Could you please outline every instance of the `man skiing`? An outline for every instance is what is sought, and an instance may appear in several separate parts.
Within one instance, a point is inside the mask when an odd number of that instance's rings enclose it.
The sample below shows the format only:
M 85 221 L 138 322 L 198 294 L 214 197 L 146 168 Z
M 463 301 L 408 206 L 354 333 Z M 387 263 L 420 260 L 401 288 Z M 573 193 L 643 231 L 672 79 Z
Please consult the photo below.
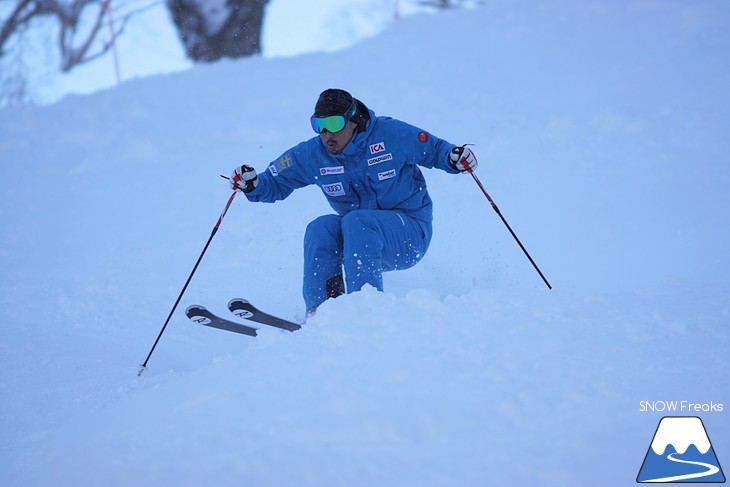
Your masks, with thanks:
M 307 315 L 312 315 L 320 304 L 329 298 L 360 290 L 366 283 L 383 291 L 382 272 L 413 267 L 424 256 L 432 236 L 432 202 L 426 188 L 426 182 L 418 166 L 441 169 L 450 173 L 471 172 L 478 164 L 470 148 L 455 145 L 396 119 L 379 116 L 343 89 L 327 89 L 319 95 L 311 120 L 312 127 L 318 135 L 291 148 L 259 174 L 247 164 L 236 168 L 231 177 L 232 187 L 245 193 L 248 199 L 255 202 L 272 202 L 286 198 L 295 189 L 314 184 L 319 186 L 336 214 L 320 216 L 308 225 L 304 238 L 304 266 L 303 291 Z

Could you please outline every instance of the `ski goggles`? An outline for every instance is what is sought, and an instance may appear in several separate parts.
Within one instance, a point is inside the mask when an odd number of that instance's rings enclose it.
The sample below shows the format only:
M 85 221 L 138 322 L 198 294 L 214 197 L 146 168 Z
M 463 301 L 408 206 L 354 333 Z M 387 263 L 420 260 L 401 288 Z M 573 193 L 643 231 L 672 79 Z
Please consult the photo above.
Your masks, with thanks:
M 310 119 L 313 130 L 319 134 L 326 130 L 327 131 L 333 133 L 339 132 L 345 128 L 346 124 L 355 114 L 357 110 L 357 106 L 355 101 L 353 98 L 353 103 L 344 115 L 336 115 L 324 117 L 316 117 L 312 116 Z

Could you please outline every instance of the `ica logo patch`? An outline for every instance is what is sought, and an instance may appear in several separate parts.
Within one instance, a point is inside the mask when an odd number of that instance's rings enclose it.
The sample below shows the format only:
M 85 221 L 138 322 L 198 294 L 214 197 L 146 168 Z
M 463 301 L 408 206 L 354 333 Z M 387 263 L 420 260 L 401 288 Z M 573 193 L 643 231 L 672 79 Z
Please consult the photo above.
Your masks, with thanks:
M 343 184 L 340 182 L 336 182 L 338 183 L 328 184 L 322 185 L 322 188 L 325 193 L 330 196 L 343 196 L 347 193 L 345 193 Z
M 385 151 L 385 146 L 383 142 L 381 142 L 370 145 L 369 148 L 371 154 L 374 154 Z
M 643 463 L 636 479 L 637 483 L 672 483 L 676 482 L 709 483 L 721 483 L 726 481 L 725 477 L 703 423 L 699 417 L 688 417 L 666 416 L 661 419 L 649 447 Z

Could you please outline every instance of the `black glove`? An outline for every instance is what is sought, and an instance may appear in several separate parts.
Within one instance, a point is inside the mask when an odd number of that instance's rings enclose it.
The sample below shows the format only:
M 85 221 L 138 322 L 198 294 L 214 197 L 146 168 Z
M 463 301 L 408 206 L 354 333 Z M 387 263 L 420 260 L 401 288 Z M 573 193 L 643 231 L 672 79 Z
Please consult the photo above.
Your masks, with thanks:
M 467 146 L 461 146 L 451 149 L 449 156 L 449 164 L 455 169 L 461 172 L 467 171 L 471 173 L 476 168 L 478 164 L 477 160 L 473 152 Z
M 247 165 L 242 165 L 234 170 L 231 175 L 231 188 L 245 193 L 249 193 L 257 187 L 259 181 L 255 169 Z

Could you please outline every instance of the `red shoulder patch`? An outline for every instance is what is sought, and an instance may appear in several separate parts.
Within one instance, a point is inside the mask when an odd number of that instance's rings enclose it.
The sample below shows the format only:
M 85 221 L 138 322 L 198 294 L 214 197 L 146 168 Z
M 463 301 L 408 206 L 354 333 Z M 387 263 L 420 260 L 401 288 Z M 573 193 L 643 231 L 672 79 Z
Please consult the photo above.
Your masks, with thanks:
M 426 132 L 422 131 L 418 133 L 418 139 L 423 143 L 427 142 L 429 138 L 428 134 Z

